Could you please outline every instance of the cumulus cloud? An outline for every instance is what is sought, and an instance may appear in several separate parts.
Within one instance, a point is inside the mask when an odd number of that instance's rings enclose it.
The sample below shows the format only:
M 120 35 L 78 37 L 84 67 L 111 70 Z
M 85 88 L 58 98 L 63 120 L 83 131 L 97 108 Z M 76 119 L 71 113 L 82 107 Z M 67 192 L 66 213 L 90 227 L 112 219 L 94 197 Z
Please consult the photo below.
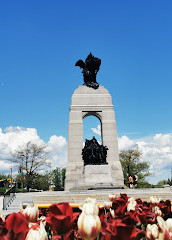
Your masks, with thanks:
M 52 166 L 53 169 L 57 167 L 65 167 L 67 163 L 67 144 L 66 139 L 62 136 L 58 136 L 55 135 L 51 136 L 47 144 L 46 150 L 49 154 L 50 155 L 50 159 Z
M 99 125 L 98 124 L 97 128 L 91 128 L 91 129 L 93 132 L 94 133 L 100 136 L 101 136 L 101 126 Z
M 127 150 L 134 147 L 135 145 L 134 141 L 129 139 L 127 136 L 122 136 L 122 137 L 118 139 L 118 146 L 120 151 L 123 150 Z
M 67 143 L 66 139 L 62 136 L 58 136 L 54 135 L 50 137 L 47 143 L 46 143 L 39 137 L 35 128 L 31 128 L 15 127 L 10 126 L 3 131 L 0 127 L 0 171 L 3 172 L 9 173 L 10 169 L 13 164 L 7 160 L 11 159 L 11 154 L 21 146 L 25 144 L 30 141 L 38 145 L 45 144 L 49 159 L 48 159 L 51 163 L 52 169 L 59 167 L 66 167 L 67 161 Z M 159 181 L 165 179 L 170 178 L 170 172 L 172 160 L 172 134 L 170 133 L 168 134 L 157 134 L 143 138 L 137 139 L 131 139 L 125 135 L 118 139 L 119 151 L 124 150 L 135 148 L 136 144 L 142 153 L 142 160 L 150 162 L 150 171 L 155 175 L 148 180 L 155 184 Z M 101 135 L 101 127 L 99 124 L 97 128 L 92 128 L 93 131 L 99 135 Z
M 30 141 L 38 145 L 46 145 L 46 150 L 48 154 L 49 158 L 48 160 L 51 162 L 52 169 L 53 169 L 58 166 L 59 167 L 65 167 L 67 162 L 67 144 L 66 139 L 62 136 L 57 136 L 55 135 L 50 137 L 48 143 L 46 143 L 38 136 L 37 131 L 35 128 L 31 128 L 15 127 L 12 126 L 5 128 L 4 133 L 0 127 L 0 166 L 1 172 L 4 172 L 9 173 L 10 166 L 14 166 L 14 164 L 9 161 L 12 157 L 12 155 L 11 154 L 15 152 L 18 148 L 24 145 L 28 142 Z
M 119 152 L 122 150 L 134 149 L 137 146 L 140 151 L 142 152 L 142 156 L 141 161 L 147 161 L 150 165 L 150 170 L 153 174 L 153 176 L 148 179 L 151 183 L 156 184 L 158 181 L 170 178 L 171 178 L 171 174 L 172 154 L 172 133 L 165 134 L 159 133 L 152 136 L 148 136 L 143 138 L 136 139 L 132 139 L 127 136 L 127 134 L 123 135 L 122 137 L 118 138 L 118 142 Z M 101 126 L 99 125 L 98 124 L 97 128 L 91 128 L 92 131 L 97 134 L 101 136 Z
M 118 139 L 119 147 L 119 151 L 133 148 L 137 145 L 139 149 L 142 153 L 142 160 L 145 161 L 149 162 L 150 166 L 150 171 L 154 174 L 153 177 L 149 177 L 149 181 L 155 184 L 159 181 L 162 180 L 166 179 L 171 178 L 170 173 L 171 166 L 172 160 L 172 134 L 170 133 L 168 134 L 156 134 L 156 135 L 138 139 L 132 140 L 127 137 L 128 136 L 122 136 L 122 137 Z

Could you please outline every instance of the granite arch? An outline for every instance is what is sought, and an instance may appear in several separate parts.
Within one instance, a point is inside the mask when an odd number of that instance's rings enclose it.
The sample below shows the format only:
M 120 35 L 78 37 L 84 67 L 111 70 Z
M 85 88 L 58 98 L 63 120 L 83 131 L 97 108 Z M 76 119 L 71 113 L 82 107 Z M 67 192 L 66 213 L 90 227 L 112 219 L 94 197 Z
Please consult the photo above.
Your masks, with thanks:
M 77 88 L 72 96 L 69 117 L 68 144 L 68 160 L 66 172 L 65 186 L 65 190 L 87 189 L 91 188 L 94 183 L 87 184 L 85 181 L 84 170 L 84 166 L 81 153 L 82 153 L 83 143 L 83 119 L 91 115 L 96 117 L 100 120 L 101 124 L 102 138 L 102 144 L 108 147 L 107 161 L 110 168 L 110 172 L 112 179 L 112 186 L 118 188 L 123 187 L 123 175 L 119 159 L 118 146 L 116 126 L 114 107 L 112 103 L 111 95 L 109 94 L 108 90 L 101 86 L 96 90 L 83 85 Z

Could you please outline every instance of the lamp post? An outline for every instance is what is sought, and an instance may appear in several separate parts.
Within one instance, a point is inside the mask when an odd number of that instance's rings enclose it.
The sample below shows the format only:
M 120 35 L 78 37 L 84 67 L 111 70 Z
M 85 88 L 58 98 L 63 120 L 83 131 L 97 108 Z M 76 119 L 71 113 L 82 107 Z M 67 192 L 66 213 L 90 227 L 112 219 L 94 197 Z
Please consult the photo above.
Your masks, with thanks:
M 12 165 L 10 169 L 11 169 L 11 188 L 12 186 L 12 181 L 13 183 L 12 178 Z
M 172 160 L 171 163 L 171 184 L 170 184 L 172 187 Z

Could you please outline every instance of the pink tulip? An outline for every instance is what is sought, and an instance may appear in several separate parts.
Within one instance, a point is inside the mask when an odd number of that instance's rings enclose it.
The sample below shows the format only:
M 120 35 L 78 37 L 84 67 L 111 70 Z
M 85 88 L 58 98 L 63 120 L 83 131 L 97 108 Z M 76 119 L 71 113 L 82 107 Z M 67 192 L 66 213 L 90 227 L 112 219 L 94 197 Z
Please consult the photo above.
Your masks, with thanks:
M 150 224 L 147 225 L 146 234 L 147 238 L 152 240 L 153 239 L 157 239 L 159 235 L 159 233 L 158 226 L 155 224 L 152 225 Z
M 40 226 L 37 224 L 33 225 L 30 229 L 25 239 L 26 240 L 47 240 L 48 238 L 47 239 L 47 234 L 44 227 L 42 222 L 40 222 Z
M 23 216 L 29 221 L 27 222 L 37 222 L 39 214 L 39 210 L 37 206 L 38 205 L 30 206 L 28 205 L 25 209 L 21 209 L 20 211 Z

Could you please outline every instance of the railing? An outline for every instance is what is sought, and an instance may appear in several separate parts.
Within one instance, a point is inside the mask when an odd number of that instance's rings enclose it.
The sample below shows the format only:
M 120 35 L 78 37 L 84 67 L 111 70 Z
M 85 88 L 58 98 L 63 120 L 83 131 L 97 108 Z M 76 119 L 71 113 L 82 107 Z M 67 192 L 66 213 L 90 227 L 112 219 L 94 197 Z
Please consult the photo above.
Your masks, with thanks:
M 9 189 L 9 190 L 5 192 L 3 196 L 4 196 L 3 201 L 3 210 L 7 210 L 7 209 L 15 197 L 16 195 L 16 185 L 14 185 L 14 186 Z

